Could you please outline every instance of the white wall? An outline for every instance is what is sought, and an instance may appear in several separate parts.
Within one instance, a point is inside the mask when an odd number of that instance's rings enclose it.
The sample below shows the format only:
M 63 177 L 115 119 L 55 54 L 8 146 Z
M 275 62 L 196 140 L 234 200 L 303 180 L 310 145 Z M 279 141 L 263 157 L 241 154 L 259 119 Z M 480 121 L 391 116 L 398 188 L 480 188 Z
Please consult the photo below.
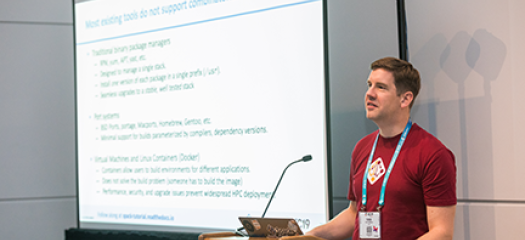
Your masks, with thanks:
M 455 225 L 455 239 L 522 239 L 525 234 L 525 190 L 524 184 L 525 154 L 525 96 L 522 90 L 525 86 L 521 71 L 525 62 L 525 14 L 525 2 L 521 0 L 443 0 L 441 1 L 407 1 L 408 35 L 410 54 L 410 59 L 421 71 L 423 79 L 423 88 L 414 108 L 414 120 L 436 135 L 455 153 L 457 159 L 458 175 L 458 194 L 459 202 Z
M 64 239 L 64 229 L 76 226 L 75 152 L 74 121 L 73 40 L 71 2 L 63 0 L 43 1 L 24 0 L 20 1 L 0 1 L 0 173 L 0 239 Z
M 520 74 L 525 62 L 525 17 L 522 13 L 525 9 L 525 1 L 519 0 L 445 0 L 441 1 L 406 1 L 408 23 L 409 59 L 422 73 L 423 87 L 413 110 L 413 119 L 443 141 L 456 154 L 458 171 L 458 207 L 455 222 L 455 239 L 521 239 L 525 234 L 525 186 L 525 174 L 521 174 L 525 166 L 525 96 L 522 92 L 525 82 Z M 395 9 L 395 1 L 329 1 L 330 71 L 332 86 L 332 130 L 335 213 L 349 204 L 345 199 L 348 182 L 348 171 L 350 154 L 355 141 L 376 128 L 373 124 L 365 119 L 362 101 L 365 89 L 361 81 L 367 77 L 369 63 L 382 56 L 397 56 L 397 46 L 391 46 L 388 41 L 396 42 L 395 13 L 390 13 L 381 8 Z M 351 21 L 360 21 L 367 30 L 351 25 Z M 369 5 L 357 12 L 352 11 L 359 5 Z M 359 49 L 351 48 L 351 44 L 358 42 Z M 353 34 L 354 30 L 359 30 L 357 35 Z

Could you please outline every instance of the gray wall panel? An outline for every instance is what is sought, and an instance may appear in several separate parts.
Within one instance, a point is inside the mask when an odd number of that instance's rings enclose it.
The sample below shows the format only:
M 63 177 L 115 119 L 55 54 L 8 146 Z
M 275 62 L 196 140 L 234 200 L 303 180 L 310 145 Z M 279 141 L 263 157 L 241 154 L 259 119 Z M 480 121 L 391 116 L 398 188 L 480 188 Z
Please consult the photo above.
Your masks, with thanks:
M 375 125 L 365 118 L 364 95 L 367 88 L 366 83 L 371 63 L 376 59 L 386 56 L 398 56 L 397 37 L 397 22 L 395 1 L 364 1 L 330 0 L 328 4 L 328 28 L 329 46 L 331 123 L 333 193 L 334 197 L 346 198 L 348 187 L 350 160 L 352 149 L 359 139 L 376 129 Z
M 32 239 L 55 240 L 64 239 L 64 230 L 76 226 L 76 198 L 65 198 L 63 199 L 35 200 L 31 201 L 0 202 L 0 231 L 1 239 L 12 240 Z
M 501 203 L 458 203 L 455 222 L 455 230 L 454 239 L 471 240 L 469 239 L 482 240 L 509 239 L 522 239 L 525 234 L 525 228 L 523 228 L 523 223 L 525 220 L 525 203 L 521 204 Z
M 455 239 L 522 239 L 525 233 L 523 228 L 525 203 L 525 192 L 522 184 L 525 180 L 525 175 L 521 172 L 525 167 L 524 155 L 525 115 L 525 97 L 522 93 L 525 83 L 522 78 L 522 67 L 525 60 L 525 31 L 523 27 L 525 2 L 521 0 L 484 1 L 468 0 L 462 1 L 444 0 L 439 2 L 431 1 L 407 1 L 408 33 L 411 60 L 422 73 L 423 88 L 414 108 L 413 119 L 441 139 L 456 154 L 458 171 L 458 196 L 461 202 L 458 206 L 455 223 Z
M 519 89 L 525 86 L 522 79 L 521 66 L 525 60 L 525 31 L 522 24 L 525 20 L 523 13 L 525 6 L 522 0 L 488 1 L 481 2 L 473 0 L 460 1 L 446 0 L 438 3 L 417 1 L 407 3 L 409 35 L 412 62 L 420 69 L 423 76 L 423 88 L 414 112 L 414 119 L 440 138 L 456 154 L 458 165 L 458 195 L 460 199 L 489 200 L 518 200 L 525 201 L 525 191 L 515 191 L 524 188 L 520 185 L 525 179 L 521 171 L 525 166 L 523 159 L 525 141 L 522 136 L 525 135 L 525 128 L 522 124 L 525 118 L 524 96 Z
M 20 0 L 14 1 L 8 0 L 10 1 L 0 1 L 0 21 L 30 22 L 41 22 L 64 23 L 72 23 L 72 0 L 48 0 L 44 1 L 34 0 Z
M 344 199 L 338 198 L 333 200 L 333 215 L 334 217 L 340 213 L 342 211 L 348 207 L 350 203 L 350 201 Z
M 59 26 L 12 24 L 0 24 L 0 57 L 0 110 L 2 114 L 0 122 L 0 182 L 9 183 L 0 185 L 0 199 L 32 197 L 67 196 L 76 196 L 75 176 L 74 99 L 73 52 L 72 26 Z

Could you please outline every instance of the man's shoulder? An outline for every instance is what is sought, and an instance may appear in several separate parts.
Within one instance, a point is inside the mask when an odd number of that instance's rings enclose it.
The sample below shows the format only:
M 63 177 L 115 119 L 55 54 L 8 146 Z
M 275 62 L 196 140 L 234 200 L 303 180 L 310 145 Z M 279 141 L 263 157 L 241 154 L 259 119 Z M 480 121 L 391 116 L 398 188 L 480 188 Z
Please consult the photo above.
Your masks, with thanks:
M 446 148 L 446 147 L 438 138 L 421 127 L 417 124 L 414 123 L 411 132 L 413 135 L 411 140 L 417 141 L 417 142 L 425 144 L 429 146 Z M 410 134 L 409 137 L 410 139 Z
M 453 157 L 453 153 L 435 136 L 416 124 L 413 125 L 413 132 L 411 129 L 412 136 L 409 135 L 407 138 L 407 148 L 411 149 L 411 151 L 419 152 L 420 154 L 425 155 L 429 157 L 435 156 L 437 154 L 439 155 L 444 154 L 449 155 Z
M 357 161 L 357 159 L 364 159 L 364 158 L 371 150 L 374 143 L 376 137 L 379 131 L 380 130 L 377 130 L 367 135 L 358 141 L 354 147 L 353 151 L 352 152 L 352 159 L 353 161 Z

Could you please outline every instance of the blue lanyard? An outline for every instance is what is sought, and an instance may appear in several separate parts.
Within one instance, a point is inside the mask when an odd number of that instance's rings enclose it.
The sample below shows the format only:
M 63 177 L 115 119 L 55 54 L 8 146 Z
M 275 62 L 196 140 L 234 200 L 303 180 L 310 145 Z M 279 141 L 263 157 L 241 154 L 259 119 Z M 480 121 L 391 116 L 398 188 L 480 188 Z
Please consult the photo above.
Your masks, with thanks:
M 393 155 L 387 171 L 384 178 L 381 190 L 379 202 L 379 206 L 382 207 L 384 206 L 384 198 L 386 186 L 391 172 L 393 168 L 398 157 L 400 151 L 412 126 L 412 122 L 413 121 L 409 120 L 403 132 Z M 364 173 L 362 185 L 362 205 L 365 209 L 367 202 L 367 178 L 376 148 L 379 136 L 378 132 L 372 150 L 370 154 L 365 173 Z

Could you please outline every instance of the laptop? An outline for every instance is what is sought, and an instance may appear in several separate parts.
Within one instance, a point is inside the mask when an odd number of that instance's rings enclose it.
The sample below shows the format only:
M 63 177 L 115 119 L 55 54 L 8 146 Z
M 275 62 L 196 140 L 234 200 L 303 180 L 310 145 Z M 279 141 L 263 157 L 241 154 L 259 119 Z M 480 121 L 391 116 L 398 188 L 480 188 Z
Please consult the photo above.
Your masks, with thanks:
M 303 233 L 295 220 L 291 218 L 269 218 L 247 217 L 239 217 L 239 219 L 244 228 L 250 237 L 273 237 L 294 236 L 303 235 Z

